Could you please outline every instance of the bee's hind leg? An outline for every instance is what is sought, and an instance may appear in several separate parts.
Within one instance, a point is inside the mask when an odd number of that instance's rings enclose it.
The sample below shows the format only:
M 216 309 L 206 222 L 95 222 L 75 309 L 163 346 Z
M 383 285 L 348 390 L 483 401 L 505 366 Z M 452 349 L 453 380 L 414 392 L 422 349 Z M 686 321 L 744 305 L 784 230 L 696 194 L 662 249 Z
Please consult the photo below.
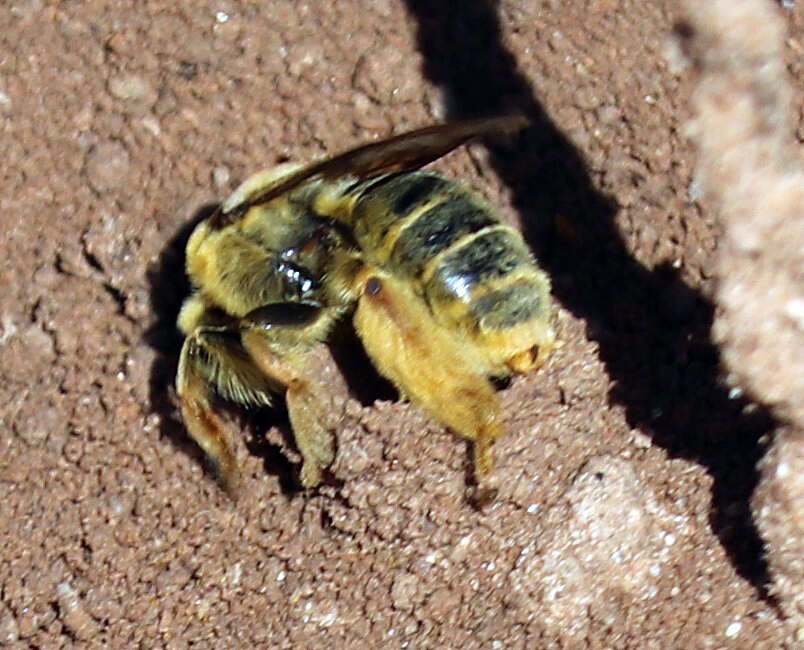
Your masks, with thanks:
M 334 311 L 309 303 L 275 303 L 258 308 L 241 319 L 240 326 L 242 344 L 257 367 L 266 375 L 284 387 L 287 410 L 297 447 L 303 458 L 300 480 L 304 487 L 313 487 L 321 483 L 321 471 L 332 463 L 334 456 L 334 444 L 330 413 L 326 403 L 322 398 L 323 389 L 306 370 L 308 356 L 313 346 L 325 337 L 335 317 Z
M 491 500 L 497 491 L 493 475 L 493 444 L 503 432 L 503 419 L 496 393 L 488 378 L 487 364 L 457 333 L 448 331 L 436 323 L 423 300 L 403 281 L 367 267 L 357 279 L 360 296 L 355 317 L 355 327 L 367 351 L 380 373 L 392 380 L 400 391 L 458 434 L 473 441 L 475 488 L 470 496 L 480 503 Z

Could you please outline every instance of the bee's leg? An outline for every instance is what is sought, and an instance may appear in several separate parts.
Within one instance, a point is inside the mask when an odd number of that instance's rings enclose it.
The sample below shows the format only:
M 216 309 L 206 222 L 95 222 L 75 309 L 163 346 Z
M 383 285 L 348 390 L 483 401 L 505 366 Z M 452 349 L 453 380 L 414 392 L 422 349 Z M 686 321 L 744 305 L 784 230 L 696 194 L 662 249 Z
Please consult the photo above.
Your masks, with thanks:
M 492 446 L 503 432 L 501 411 L 495 390 L 488 379 L 486 364 L 470 345 L 465 343 L 459 333 L 447 332 L 435 322 L 425 303 L 405 282 L 366 268 L 358 277 L 359 300 L 354 319 L 356 329 L 368 353 L 381 373 L 393 381 L 399 390 L 457 433 L 474 441 L 474 470 L 479 498 L 484 500 L 493 496 L 495 489 L 492 475 L 493 463 Z
M 182 416 L 188 431 L 210 460 L 221 483 L 232 494 L 238 483 L 239 473 L 232 444 L 221 421 L 216 415 L 210 403 L 213 393 L 217 392 L 224 398 L 243 404 L 270 405 L 270 387 L 263 376 L 250 362 L 239 342 L 237 330 L 225 327 L 209 327 L 200 324 L 186 337 L 181 353 L 176 383 Z
M 331 417 L 325 402 L 321 396 L 323 391 L 314 378 L 305 373 L 306 359 L 313 345 L 325 337 L 335 316 L 332 311 L 317 305 L 301 303 L 276 303 L 254 310 L 240 321 L 242 343 L 257 367 L 266 375 L 286 388 L 286 404 L 297 447 L 303 458 L 300 480 L 304 487 L 314 487 L 321 482 L 321 471 L 332 463 L 334 456 Z

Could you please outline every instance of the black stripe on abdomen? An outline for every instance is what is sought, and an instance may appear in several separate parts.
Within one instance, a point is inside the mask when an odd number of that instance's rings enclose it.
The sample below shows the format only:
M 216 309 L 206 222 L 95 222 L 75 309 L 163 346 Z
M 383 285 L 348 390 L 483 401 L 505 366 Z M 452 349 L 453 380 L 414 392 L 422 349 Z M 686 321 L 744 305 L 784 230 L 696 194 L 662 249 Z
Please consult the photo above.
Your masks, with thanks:
M 484 207 L 480 206 L 467 195 L 449 195 L 441 202 L 419 215 L 416 221 L 406 226 L 395 243 L 390 260 L 392 265 L 405 274 L 417 278 L 431 259 L 463 238 L 497 222 Z
M 366 181 L 352 190 L 358 197 L 353 213 L 353 223 L 354 233 L 360 245 L 370 252 L 383 248 L 384 244 L 390 233 L 399 223 L 449 186 L 449 182 L 435 175 L 419 173 L 403 173 Z
M 486 331 L 503 331 L 514 327 L 519 324 L 532 320 L 545 317 L 546 311 L 549 307 L 546 303 L 542 285 L 534 281 L 522 279 L 509 286 L 492 291 L 473 300 L 471 304 L 471 311 L 481 330 Z
M 503 277 L 523 265 L 531 265 L 531 260 L 528 251 L 518 234 L 507 226 L 501 226 L 489 230 L 467 240 L 466 244 L 451 251 L 441 260 L 436 271 L 428 284 L 431 289 L 445 298 L 457 299 L 467 302 L 474 287 L 485 282 Z

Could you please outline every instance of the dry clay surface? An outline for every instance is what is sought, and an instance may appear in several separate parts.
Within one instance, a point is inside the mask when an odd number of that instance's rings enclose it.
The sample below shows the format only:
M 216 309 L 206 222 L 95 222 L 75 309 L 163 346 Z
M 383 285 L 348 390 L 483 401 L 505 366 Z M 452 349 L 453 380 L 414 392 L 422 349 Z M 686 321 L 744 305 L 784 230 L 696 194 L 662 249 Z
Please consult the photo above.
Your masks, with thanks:
M 0 202 L 0 643 L 12 647 L 552 648 L 793 647 L 794 636 L 765 590 L 768 574 L 748 504 L 773 418 L 723 377 L 717 349 L 710 343 L 712 272 L 719 228 L 693 177 L 693 152 L 683 134 L 691 82 L 672 45 L 676 2 L 472 2 L 454 11 L 430 0 L 321 3 L 267 2 L 127 3 L 14 0 L 0 8 L 0 140 L 3 156 Z M 522 229 L 553 283 L 562 345 L 546 368 L 501 388 L 509 433 L 495 447 L 501 491 L 495 504 L 480 512 L 464 500 L 469 461 L 466 444 L 381 386 L 355 344 L 345 343 L 320 365 L 331 378 L 333 411 L 340 419 L 331 483 L 310 494 L 294 489 L 297 459 L 282 414 L 227 411 L 227 422 L 238 434 L 245 479 L 236 502 L 220 491 L 178 421 L 170 389 L 181 341 L 172 324 L 187 289 L 182 254 L 192 222 L 251 172 L 285 159 L 305 161 L 418 125 L 514 108 L 526 111 L 533 125 L 517 142 L 487 149 L 475 144 L 436 165 L 441 172 L 474 185 Z M 782 11 L 789 29 L 783 50 L 795 95 L 797 139 L 804 140 L 802 82 L 804 7 Z
M 696 116 L 687 129 L 698 148 L 697 176 L 708 199 L 718 206 L 723 230 L 717 251 L 715 299 L 719 307 L 712 331 L 720 346 L 724 363 L 781 421 L 760 464 L 761 478 L 751 502 L 756 524 L 766 544 L 766 558 L 772 583 L 769 590 L 793 627 L 804 628 L 804 146 L 791 134 L 798 117 L 793 110 L 793 91 L 782 53 L 786 26 L 773 5 L 762 0 L 714 0 L 708 3 L 687 2 L 689 21 L 680 41 L 699 79 L 691 100 Z

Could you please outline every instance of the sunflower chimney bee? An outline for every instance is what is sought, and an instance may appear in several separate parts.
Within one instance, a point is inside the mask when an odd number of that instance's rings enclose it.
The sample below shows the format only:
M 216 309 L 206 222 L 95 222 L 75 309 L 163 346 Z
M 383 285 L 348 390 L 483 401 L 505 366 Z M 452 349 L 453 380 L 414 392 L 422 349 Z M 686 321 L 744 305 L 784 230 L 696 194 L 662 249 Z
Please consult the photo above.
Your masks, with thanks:
M 477 495 L 494 494 L 492 445 L 504 433 L 503 416 L 491 378 L 532 371 L 542 365 L 555 345 L 549 278 L 536 264 L 519 231 L 501 222 L 492 208 L 471 190 L 420 168 L 475 137 L 520 131 L 527 123 L 522 116 L 502 116 L 428 127 L 362 146 L 309 166 L 284 165 L 250 176 L 211 216 L 197 226 L 186 246 L 186 266 L 194 290 L 181 309 L 177 324 L 185 336 L 176 381 L 182 416 L 190 434 L 211 459 L 224 483 L 232 487 L 239 476 L 231 443 L 211 403 L 213 394 L 249 407 L 269 407 L 283 394 L 296 443 L 302 457 L 301 484 L 315 487 L 334 458 L 334 440 L 316 378 L 305 362 L 313 346 L 326 342 L 336 322 L 349 318 L 373 365 L 407 398 L 459 435 L 472 441 Z

